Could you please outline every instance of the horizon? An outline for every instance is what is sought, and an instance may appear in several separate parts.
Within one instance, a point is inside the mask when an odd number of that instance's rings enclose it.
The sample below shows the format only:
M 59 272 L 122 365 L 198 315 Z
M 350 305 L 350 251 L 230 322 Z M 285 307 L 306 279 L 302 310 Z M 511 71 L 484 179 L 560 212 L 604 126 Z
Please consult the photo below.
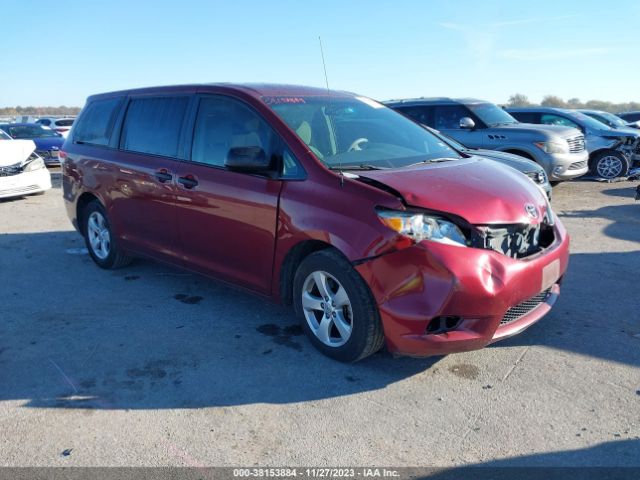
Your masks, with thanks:
M 184 2 L 146 1 L 130 4 L 122 0 L 114 0 L 108 5 L 86 4 L 76 0 L 60 0 L 56 2 L 15 2 L 3 7 L 4 39 L 14 39 L 9 48 L 0 49 L 0 61 L 5 68 L 0 86 L 0 106 L 82 106 L 90 94 L 147 86 L 226 81 L 284 83 L 325 87 L 325 79 L 318 37 L 322 38 L 329 85 L 334 90 L 350 90 L 379 100 L 424 96 L 475 97 L 503 105 L 512 94 L 521 93 L 537 104 L 545 95 L 620 103 L 639 101 L 633 76 L 622 74 L 634 66 L 634 29 L 619 28 L 619 10 L 623 8 L 630 19 L 640 13 L 640 2 L 626 0 L 611 9 L 594 2 L 569 2 L 560 4 L 546 0 L 530 4 L 513 5 L 494 0 L 478 4 L 465 0 L 452 5 L 440 0 L 418 5 L 407 1 L 390 4 L 357 0 L 344 5 L 334 0 L 326 0 L 320 10 L 288 0 L 273 5 L 247 0 L 227 4 L 194 0 Z M 32 25 L 44 24 L 54 17 L 73 27 L 58 34 L 25 36 L 23 26 L 26 19 Z M 52 53 L 51 59 L 42 59 L 43 45 Z M 65 41 L 46 43 L 61 36 Z

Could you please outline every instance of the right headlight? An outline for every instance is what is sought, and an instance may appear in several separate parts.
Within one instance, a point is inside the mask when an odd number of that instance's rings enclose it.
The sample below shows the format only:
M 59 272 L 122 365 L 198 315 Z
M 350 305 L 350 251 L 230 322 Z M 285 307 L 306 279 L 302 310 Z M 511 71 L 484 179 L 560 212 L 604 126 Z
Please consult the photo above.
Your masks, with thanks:
M 23 171 L 28 172 L 37 170 L 43 168 L 45 168 L 45 164 L 42 158 L 38 157 L 33 160 L 29 162 L 23 167 Z
M 565 140 L 563 143 L 554 141 L 547 141 L 545 142 L 534 142 L 534 145 L 541 149 L 546 153 L 551 154 L 565 154 L 569 153 L 569 145 Z
M 386 225 L 397 232 L 417 242 L 424 240 L 458 246 L 468 246 L 468 240 L 456 224 L 440 217 L 426 214 L 389 210 L 379 210 L 377 213 L 381 221 Z

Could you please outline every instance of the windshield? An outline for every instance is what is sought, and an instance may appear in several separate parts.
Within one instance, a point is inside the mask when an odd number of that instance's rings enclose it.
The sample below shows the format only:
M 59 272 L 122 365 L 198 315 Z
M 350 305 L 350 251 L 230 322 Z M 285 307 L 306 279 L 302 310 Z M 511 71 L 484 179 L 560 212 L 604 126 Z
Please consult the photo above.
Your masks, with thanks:
M 564 112 L 570 117 L 579 123 L 584 127 L 587 127 L 591 129 L 598 130 L 607 130 L 611 128 L 609 126 L 583 113 L 569 110 Z
M 606 120 L 611 124 L 616 126 L 625 127 L 627 126 L 627 122 L 624 121 L 624 120 L 617 116 L 608 112 L 598 112 L 597 116 L 598 115 L 602 117 Z
M 28 139 L 48 137 L 56 137 L 61 136 L 55 131 L 37 124 L 32 124 L 28 125 L 4 125 L 0 127 L 14 139 Z
M 503 109 L 491 103 L 483 103 L 479 104 L 468 104 L 467 107 L 481 120 L 489 127 L 493 127 L 501 125 L 506 125 L 518 123 L 518 121 Z
M 310 149 L 318 159 L 330 168 L 399 168 L 422 162 L 437 161 L 462 158 L 459 154 L 440 139 L 402 115 L 376 102 L 364 97 L 340 97 L 320 96 L 278 97 L 263 97 L 264 102 L 287 124 Z

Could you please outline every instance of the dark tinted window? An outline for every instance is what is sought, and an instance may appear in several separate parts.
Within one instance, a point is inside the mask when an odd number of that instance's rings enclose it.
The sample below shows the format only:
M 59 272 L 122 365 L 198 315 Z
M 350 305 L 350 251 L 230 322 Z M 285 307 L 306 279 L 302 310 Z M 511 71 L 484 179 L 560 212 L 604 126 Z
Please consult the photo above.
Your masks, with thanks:
M 121 143 L 122 148 L 129 151 L 172 157 L 177 156 L 179 138 L 183 120 L 188 102 L 188 97 L 164 97 L 160 98 L 152 98 L 134 99 L 130 102 L 123 127 Z
M 433 128 L 438 130 L 451 129 L 460 129 L 460 120 L 464 117 L 470 117 L 470 114 L 464 106 L 460 105 L 439 105 L 434 107 L 433 114 Z
M 51 122 L 49 119 L 40 119 L 42 120 L 38 120 L 35 122 L 43 125 L 48 126 L 49 126 Z
M 73 119 L 60 119 L 62 120 L 57 120 L 55 121 L 55 125 L 59 127 L 72 126 L 74 121 Z
M 246 106 L 234 100 L 220 97 L 210 97 L 201 100 L 195 127 L 192 151 L 192 161 L 217 166 L 224 166 L 225 160 L 230 149 L 236 147 L 261 147 L 268 155 L 271 155 L 275 139 L 275 133 L 255 112 Z
M 539 114 L 532 112 L 508 112 L 520 122 L 525 123 L 531 123 L 535 124 L 539 123 Z
M 74 137 L 74 142 L 79 142 L 96 145 L 108 145 L 110 140 L 111 131 L 122 99 L 116 98 L 111 99 L 99 100 L 93 102 L 86 107 L 75 130 Z
M 423 107 L 416 106 L 412 107 L 406 107 L 398 108 L 396 109 L 418 123 L 431 126 L 431 120 L 429 114 L 428 107 Z
M 629 114 L 625 114 L 619 115 L 623 118 L 629 122 L 634 122 L 640 120 L 640 113 L 627 113 Z
M 580 128 L 578 124 L 567 118 L 553 114 L 542 114 L 541 117 L 540 123 L 548 125 L 552 125 L 565 126 L 576 128 Z

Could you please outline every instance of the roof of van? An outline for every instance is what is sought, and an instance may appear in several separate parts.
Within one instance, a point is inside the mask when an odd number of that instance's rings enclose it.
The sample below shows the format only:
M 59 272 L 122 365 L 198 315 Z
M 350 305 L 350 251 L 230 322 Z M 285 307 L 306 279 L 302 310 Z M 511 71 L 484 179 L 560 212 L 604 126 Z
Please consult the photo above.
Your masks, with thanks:
M 434 104 L 442 105 L 461 104 L 474 104 L 491 103 L 480 99 L 472 98 L 461 98 L 439 97 L 421 97 L 417 98 L 401 99 L 396 99 L 385 101 L 383 103 L 390 106 L 407 105 Z
M 213 90 L 221 92 L 241 92 L 255 97 L 270 96 L 326 96 L 329 91 L 325 88 L 313 87 L 296 85 L 257 83 L 245 83 L 241 84 L 231 83 L 204 83 L 200 84 L 192 84 L 148 87 L 108 92 L 93 95 L 89 97 L 90 100 L 95 98 L 106 97 L 132 95 L 140 95 L 157 93 L 182 92 L 191 92 Z M 344 91 L 329 90 L 330 95 L 340 97 L 351 97 L 356 94 Z

